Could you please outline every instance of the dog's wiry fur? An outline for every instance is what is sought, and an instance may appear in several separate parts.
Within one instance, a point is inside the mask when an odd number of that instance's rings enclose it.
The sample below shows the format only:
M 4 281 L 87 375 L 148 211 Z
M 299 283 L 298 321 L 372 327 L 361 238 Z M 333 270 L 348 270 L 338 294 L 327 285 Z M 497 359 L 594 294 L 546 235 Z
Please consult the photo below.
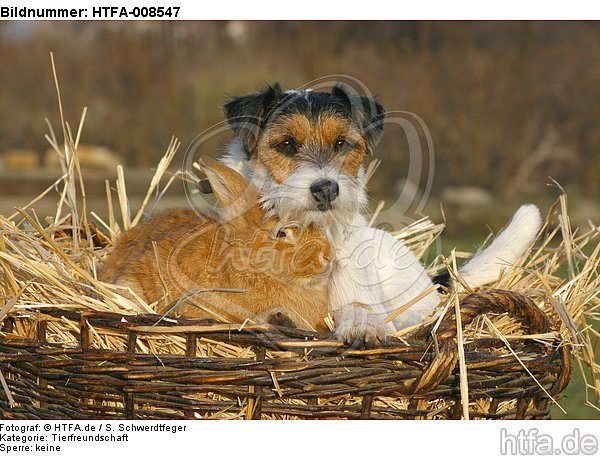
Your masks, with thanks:
M 431 293 L 387 325 L 384 317 L 431 287 L 433 283 L 418 260 L 406 246 L 388 233 L 369 227 L 362 213 L 367 201 L 365 163 L 383 135 L 383 108 L 374 98 L 356 95 L 347 87 L 336 86 L 329 93 L 306 90 L 284 91 L 276 84 L 254 93 L 233 98 L 225 105 L 224 110 L 235 136 L 222 160 L 252 181 L 259 189 L 263 208 L 286 223 L 299 222 L 305 225 L 314 225 L 327 234 L 336 252 L 336 260 L 330 280 L 329 303 L 335 319 L 337 335 L 346 342 L 373 345 L 380 343 L 388 332 L 418 323 L 439 304 L 439 295 Z M 497 240 L 460 269 L 469 286 L 476 287 L 494 280 L 506 265 L 514 262 L 530 245 L 540 227 L 539 211 L 533 206 L 524 206 Z M 335 184 L 333 197 L 325 205 L 315 196 L 312 186 L 324 180 Z
M 326 230 L 332 230 L 350 225 L 357 213 L 362 213 L 367 203 L 365 168 L 361 165 L 354 176 L 340 171 L 334 163 L 320 166 L 309 160 L 295 164 L 290 173 L 286 178 L 277 182 L 266 167 L 258 160 L 247 160 L 239 142 L 236 141 L 229 146 L 228 153 L 223 160 L 227 165 L 247 176 L 252 176 L 252 180 L 261 190 L 263 207 L 271 214 L 276 214 L 283 222 L 298 222 L 304 225 L 314 224 Z M 318 211 L 309 190 L 311 183 L 319 179 L 329 179 L 336 180 L 340 187 L 340 195 L 334 203 L 333 211 Z
M 356 214 L 362 211 L 367 201 L 364 161 L 380 139 L 383 131 L 381 120 L 383 109 L 375 100 L 349 95 L 340 88 L 334 88 L 331 93 L 307 91 L 283 91 L 277 84 L 260 92 L 243 97 L 235 98 L 225 106 L 225 112 L 236 135 L 224 159 L 225 163 L 249 177 L 261 190 L 265 209 L 276 212 L 283 221 L 299 221 L 306 224 L 313 223 L 325 229 L 346 226 L 351 223 Z M 319 179 L 335 180 L 339 186 L 339 197 L 333 202 L 330 211 L 319 210 L 310 192 L 310 185 Z M 288 151 L 277 147 L 286 140 L 293 140 L 294 147 Z M 344 141 L 344 145 L 338 146 L 340 140 Z

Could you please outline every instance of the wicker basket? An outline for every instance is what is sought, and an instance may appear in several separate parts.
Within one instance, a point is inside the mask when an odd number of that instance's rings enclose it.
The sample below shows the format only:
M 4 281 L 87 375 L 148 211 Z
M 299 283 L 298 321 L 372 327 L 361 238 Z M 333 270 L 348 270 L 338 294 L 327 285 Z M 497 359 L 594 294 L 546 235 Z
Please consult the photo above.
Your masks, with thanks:
M 462 411 L 455 313 L 448 312 L 432 337 L 432 324 L 412 332 L 403 341 L 397 340 L 377 349 L 360 350 L 345 348 L 330 335 L 272 326 L 237 326 L 200 321 L 160 319 L 157 315 L 127 316 L 109 313 L 85 313 L 48 308 L 35 317 L 29 339 L 13 333 L 14 319 L 6 320 L 0 343 L 0 366 L 15 403 L 11 408 L 6 392 L 0 389 L 0 417 L 7 419 L 70 419 L 115 418 L 137 419 L 236 418 L 461 419 Z M 541 343 L 527 338 L 511 341 L 512 354 L 500 338 L 482 337 L 464 343 L 470 418 L 487 419 L 546 419 L 550 417 L 551 396 L 556 397 L 567 385 L 572 370 L 569 346 L 557 339 L 552 343 Z M 551 332 L 550 320 L 529 298 L 501 289 L 470 294 L 461 301 L 461 319 L 464 328 L 483 313 L 508 313 L 521 321 L 524 329 L 535 334 Z M 185 353 L 174 355 L 139 353 L 136 348 L 141 337 L 168 338 L 185 337 Z M 47 324 L 59 320 L 72 323 L 75 344 L 61 345 L 47 341 Z M 210 356 L 210 346 L 220 341 L 247 348 L 247 357 Z M 101 330 L 123 338 L 123 351 L 100 349 L 94 341 Z

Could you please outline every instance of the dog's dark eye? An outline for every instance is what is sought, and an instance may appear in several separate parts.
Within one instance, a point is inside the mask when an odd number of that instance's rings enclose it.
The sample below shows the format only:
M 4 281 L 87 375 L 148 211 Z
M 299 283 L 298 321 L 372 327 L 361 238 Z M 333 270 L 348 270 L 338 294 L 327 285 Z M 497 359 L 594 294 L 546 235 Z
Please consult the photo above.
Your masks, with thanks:
M 295 141 L 291 138 L 287 138 L 276 145 L 276 148 L 281 152 L 290 155 L 295 154 L 297 151 L 297 145 Z
M 346 144 L 346 139 L 344 138 L 340 138 L 336 141 L 335 145 L 335 149 L 337 150 L 341 150 Z
M 287 235 L 284 230 L 280 230 L 276 233 L 276 237 L 279 238 L 283 238 L 287 237 Z

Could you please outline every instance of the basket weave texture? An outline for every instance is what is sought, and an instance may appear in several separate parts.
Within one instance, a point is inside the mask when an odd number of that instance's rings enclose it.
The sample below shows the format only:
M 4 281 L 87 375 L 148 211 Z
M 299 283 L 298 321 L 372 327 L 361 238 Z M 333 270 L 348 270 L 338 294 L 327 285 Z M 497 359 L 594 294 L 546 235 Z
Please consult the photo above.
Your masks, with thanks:
M 551 344 L 524 338 L 509 341 L 512 352 L 507 349 L 506 341 L 490 337 L 474 338 L 464 345 L 467 380 L 461 392 L 456 317 L 454 311 L 447 312 L 435 330 L 433 322 L 410 333 L 403 340 L 393 339 L 383 347 L 362 350 L 345 347 L 331 335 L 275 326 L 255 325 L 242 326 L 203 321 L 165 319 L 157 315 L 127 315 L 112 313 L 50 309 L 41 310 L 33 322 L 29 338 L 12 332 L 14 320 L 7 319 L 0 337 L 0 367 L 14 401 L 11 407 L 8 395 L 0 387 L 0 416 L 5 419 L 84 419 L 103 418 L 126 419 L 243 418 L 362 419 L 459 419 L 463 417 L 464 387 L 468 385 L 469 417 L 477 419 L 549 419 L 552 401 L 568 384 L 572 365 L 570 349 L 558 336 Z M 521 321 L 526 333 L 539 334 L 553 331 L 548 317 L 526 296 L 503 290 L 488 290 L 470 294 L 460 301 L 462 328 L 483 314 L 508 314 Z M 185 337 L 185 352 L 180 355 L 141 353 L 136 349 L 142 338 L 168 339 L 174 337 Z M 57 320 L 71 322 L 74 344 L 57 344 L 47 340 L 48 323 Z M 221 342 L 247 348 L 248 357 L 233 357 L 211 354 L 211 346 Z M 123 350 L 101 348 L 95 342 L 100 332 L 123 338 Z

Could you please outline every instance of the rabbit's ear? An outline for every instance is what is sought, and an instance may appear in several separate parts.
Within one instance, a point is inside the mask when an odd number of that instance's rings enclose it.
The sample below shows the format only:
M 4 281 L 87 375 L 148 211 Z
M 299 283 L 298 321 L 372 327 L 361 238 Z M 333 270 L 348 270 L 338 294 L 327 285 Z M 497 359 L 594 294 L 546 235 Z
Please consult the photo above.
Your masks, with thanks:
M 199 163 L 201 171 L 205 174 L 220 205 L 228 211 L 230 216 L 241 215 L 241 211 L 248 209 L 253 204 L 253 199 L 257 201 L 257 194 L 256 187 L 236 171 L 222 163 L 208 157 L 201 157 Z

